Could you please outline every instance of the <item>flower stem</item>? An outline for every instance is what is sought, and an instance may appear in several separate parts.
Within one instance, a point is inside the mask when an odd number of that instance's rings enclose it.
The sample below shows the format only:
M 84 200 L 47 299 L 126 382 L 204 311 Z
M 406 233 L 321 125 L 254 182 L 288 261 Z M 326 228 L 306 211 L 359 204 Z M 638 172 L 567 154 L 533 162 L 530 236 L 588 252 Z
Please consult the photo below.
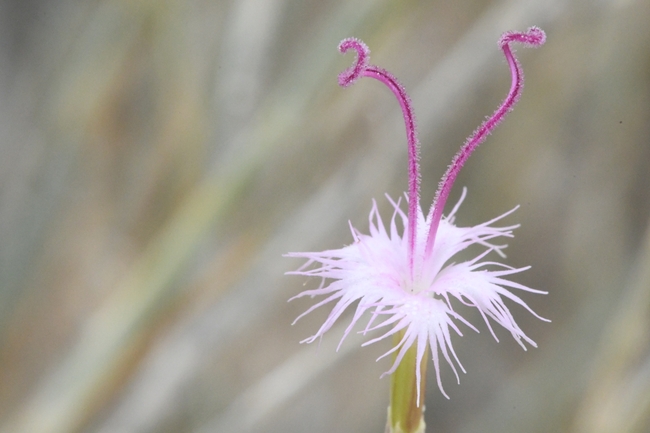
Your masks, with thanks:
M 418 382 L 416 376 L 416 366 L 417 360 L 416 345 L 412 345 L 407 351 L 396 370 L 391 376 L 390 405 L 388 409 L 387 433 L 425 433 L 425 426 L 423 414 L 426 377 L 427 355 L 422 358 L 421 365 L 421 371 L 422 377 L 419 384 L 420 388 L 418 394 Z M 395 334 L 395 344 L 399 344 L 404 335 L 404 330 Z

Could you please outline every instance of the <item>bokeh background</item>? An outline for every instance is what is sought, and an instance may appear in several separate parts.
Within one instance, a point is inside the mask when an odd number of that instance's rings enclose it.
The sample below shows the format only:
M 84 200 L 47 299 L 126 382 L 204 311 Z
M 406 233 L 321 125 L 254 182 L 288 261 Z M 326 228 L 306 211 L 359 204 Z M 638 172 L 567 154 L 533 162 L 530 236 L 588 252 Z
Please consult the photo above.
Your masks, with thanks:
M 454 346 L 467 371 L 457 386 L 451 371 L 443 367 L 443 382 L 452 399 L 442 398 L 430 374 L 426 410 L 429 433 L 548 432 L 650 432 L 650 2 L 641 0 L 392 1 L 388 0 L 4 0 L 0 4 L 0 432 L 4 433 L 297 432 L 383 432 L 390 380 L 378 378 L 391 362 L 374 360 L 391 346 L 389 340 L 363 349 L 356 334 L 334 352 L 347 321 L 327 334 L 319 346 L 297 343 L 315 332 L 328 311 L 317 311 L 291 327 L 292 320 L 312 303 L 306 298 L 287 303 L 289 297 L 319 282 L 282 275 L 302 262 L 281 257 L 288 251 L 318 251 L 351 243 L 348 220 L 364 232 L 373 197 L 387 217 L 391 209 L 383 193 L 398 197 L 406 188 L 406 145 L 399 107 L 388 90 L 369 79 L 347 89 L 338 88 L 335 76 L 352 62 L 352 55 L 340 56 L 335 47 L 346 36 L 362 37 L 373 50 L 372 62 L 393 71 L 412 95 L 422 142 L 423 204 L 427 206 L 450 159 L 468 134 L 500 103 L 509 88 L 509 72 L 496 42 L 503 31 L 538 25 L 547 31 L 548 43 L 540 49 L 518 49 L 527 79 L 520 105 L 467 163 L 451 195 L 450 206 L 467 185 L 469 194 L 456 219 L 460 225 L 478 224 L 521 204 L 508 223 L 522 223 L 507 251 L 511 266 L 533 266 L 515 280 L 550 293 L 546 296 L 524 295 L 525 301 L 553 323 L 544 323 L 513 305 L 518 323 L 540 346 L 525 352 L 503 331 L 497 344 L 476 315 L 468 314 L 481 331 L 454 338 Z

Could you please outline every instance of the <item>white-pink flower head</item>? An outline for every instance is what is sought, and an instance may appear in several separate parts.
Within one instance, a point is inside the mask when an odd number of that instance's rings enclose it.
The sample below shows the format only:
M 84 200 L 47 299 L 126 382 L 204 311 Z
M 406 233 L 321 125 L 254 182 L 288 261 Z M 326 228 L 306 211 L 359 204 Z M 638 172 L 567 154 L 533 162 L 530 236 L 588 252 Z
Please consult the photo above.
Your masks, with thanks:
M 453 309 L 452 300 L 477 309 L 495 338 L 490 319 L 505 328 L 523 348 L 536 345 L 518 326 L 504 301 L 508 299 L 526 309 L 541 320 L 546 320 L 536 314 L 512 290 L 546 294 L 505 278 L 529 268 L 513 268 L 501 263 L 484 260 L 491 251 L 502 257 L 504 245 L 498 244 L 499 238 L 511 238 L 518 225 L 495 226 L 501 219 L 514 212 L 516 208 L 483 224 L 471 227 L 458 227 L 454 224 L 455 214 L 466 195 L 465 188 L 458 203 L 446 218 L 441 216 L 455 178 L 469 156 L 514 106 L 520 95 L 523 84 L 522 70 L 510 47 L 511 41 L 537 47 L 545 42 L 545 34 L 540 28 L 532 27 L 525 32 L 507 32 L 498 41 L 511 69 L 512 83 L 508 96 L 496 111 L 467 140 L 455 157 L 441 181 L 430 210 L 425 218 L 419 202 L 419 184 L 418 145 L 415 122 L 410 101 L 404 89 L 390 73 L 369 63 L 369 49 L 362 41 L 351 38 L 341 42 L 339 49 L 343 54 L 351 49 L 356 51 L 357 59 L 351 67 L 339 75 L 339 83 L 346 87 L 361 77 L 375 78 L 389 87 L 400 103 L 406 127 L 409 157 L 408 214 L 401 209 L 400 202 L 388 198 L 394 209 L 389 225 L 385 226 L 374 200 L 369 219 L 369 235 L 364 234 L 351 227 L 354 243 L 340 249 L 317 252 L 291 253 L 286 256 L 308 259 L 303 266 L 290 274 L 321 277 L 320 288 L 305 291 L 292 298 L 326 296 L 298 317 L 295 321 L 319 307 L 334 302 L 331 312 L 319 330 L 303 342 L 311 343 L 328 331 L 349 306 L 358 301 L 353 317 L 342 338 L 340 345 L 367 310 L 371 315 L 363 331 L 385 328 L 383 335 L 363 343 L 368 345 L 402 331 L 403 337 L 399 343 L 379 359 L 396 352 L 394 363 L 385 374 L 393 373 L 410 347 L 416 346 L 418 384 L 421 379 L 420 365 L 428 345 L 431 350 L 438 387 L 447 398 L 440 379 L 440 354 L 450 366 L 459 380 L 456 365 L 464 372 L 452 346 L 451 330 L 460 335 L 459 323 L 479 332 Z M 454 255 L 473 245 L 484 247 L 484 251 L 471 261 L 456 263 L 450 262 Z

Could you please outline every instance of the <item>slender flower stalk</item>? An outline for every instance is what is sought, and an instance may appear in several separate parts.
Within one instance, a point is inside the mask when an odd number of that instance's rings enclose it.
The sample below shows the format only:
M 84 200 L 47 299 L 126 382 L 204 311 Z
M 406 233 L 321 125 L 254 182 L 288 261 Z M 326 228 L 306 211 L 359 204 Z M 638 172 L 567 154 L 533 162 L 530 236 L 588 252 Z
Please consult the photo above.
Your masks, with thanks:
M 354 243 L 343 248 L 318 252 L 288 253 L 288 257 L 299 257 L 307 260 L 303 266 L 288 274 L 321 277 L 321 285 L 316 289 L 306 290 L 292 298 L 326 296 L 300 315 L 296 320 L 324 305 L 335 302 L 330 314 L 315 334 L 301 342 L 310 343 L 322 337 L 351 305 L 357 302 L 353 316 L 341 339 L 339 347 L 365 312 L 371 313 L 362 333 L 384 328 L 383 334 L 364 343 L 365 346 L 392 336 L 395 346 L 378 359 L 393 354 L 393 364 L 385 374 L 392 374 L 387 432 L 424 432 L 423 405 L 427 351 L 431 353 L 438 389 L 449 399 L 443 388 L 440 372 L 440 357 L 450 366 L 459 383 L 458 369 L 465 371 L 454 351 L 451 340 L 451 330 L 462 336 L 458 322 L 477 332 L 476 328 L 454 310 L 453 302 L 477 308 L 493 337 L 498 340 L 492 328 L 491 320 L 504 327 L 523 348 L 537 345 L 517 325 L 504 300 L 512 301 L 543 321 L 513 290 L 546 294 L 505 278 L 530 268 L 514 268 L 498 262 L 485 260 L 492 251 L 503 258 L 505 245 L 495 243 L 496 238 L 511 238 L 518 225 L 494 226 L 502 219 L 514 212 L 516 208 L 487 222 L 471 227 L 459 227 L 454 224 L 456 212 L 467 194 L 464 188 L 459 201 L 444 219 L 443 210 L 458 173 L 471 154 L 516 104 L 523 88 L 523 72 L 510 47 L 512 41 L 531 46 L 541 46 L 545 41 L 545 33 L 533 26 L 525 32 L 506 32 L 498 41 L 510 67 L 512 83 L 508 96 L 495 112 L 467 140 L 453 159 L 441 181 L 428 214 L 424 215 L 420 205 L 419 147 L 414 116 L 410 100 L 404 89 L 390 73 L 369 63 L 369 48 L 357 38 L 344 39 L 338 47 L 342 54 L 353 49 L 357 54 L 355 63 L 339 75 L 339 84 L 347 87 L 363 76 L 373 78 L 385 84 L 395 95 L 402 109 L 407 134 L 409 184 L 406 196 L 407 214 L 401 209 L 401 200 L 388 199 L 394 209 L 389 225 L 385 226 L 374 200 L 369 219 L 369 236 L 351 227 Z M 485 250 L 472 260 L 456 263 L 450 261 L 456 254 L 473 245 L 481 246 Z

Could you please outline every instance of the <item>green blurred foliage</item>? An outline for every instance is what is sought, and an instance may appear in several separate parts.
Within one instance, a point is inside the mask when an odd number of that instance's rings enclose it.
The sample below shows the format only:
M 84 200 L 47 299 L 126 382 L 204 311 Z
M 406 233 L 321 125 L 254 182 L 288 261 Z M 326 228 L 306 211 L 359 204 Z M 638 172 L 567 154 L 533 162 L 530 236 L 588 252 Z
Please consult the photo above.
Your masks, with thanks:
M 413 98 L 422 143 L 423 203 L 425 207 L 449 161 L 464 139 L 507 94 L 509 74 L 495 42 L 503 31 L 538 25 L 548 32 L 548 44 L 537 50 L 519 50 L 527 82 L 519 107 L 472 157 L 461 174 L 450 201 L 467 185 L 469 194 L 458 215 L 458 224 L 483 222 L 521 203 L 511 222 L 522 223 L 508 249 L 511 266 L 534 266 L 517 280 L 550 295 L 525 298 L 550 324 L 513 312 L 539 348 L 524 352 L 504 334 L 497 344 L 485 329 L 453 341 L 467 372 L 456 387 L 451 371 L 443 371 L 449 402 L 429 383 L 425 416 L 430 432 L 647 432 L 650 428 L 650 266 L 650 3 L 640 0 L 463 1 L 221 0 L 56 0 L 0 1 L 0 407 L 0 433 L 153 432 L 382 432 L 388 399 L 388 379 L 378 380 L 390 361 L 373 362 L 387 347 L 360 348 L 354 336 L 335 352 L 345 321 L 316 347 L 297 343 L 315 331 L 325 312 L 315 312 L 292 327 L 290 322 L 309 305 L 309 300 L 285 301 L 311 282 L 282 275 L 300 264 L 280 256 L 285 252 L 329 249 L 351 242 L 347 220 L 364 231 L 372 197 L 389 213 L 385 192 L 396 198 L 406 189 L 406 146 L 398 105 L 378 83 L 363 81 L 348 90 L 336 86 L 336 75 L 353 61 L 335 51 L 339 40 L 352 35 L 363 39 L 373 51 L 373 61 L 398 76 Z

